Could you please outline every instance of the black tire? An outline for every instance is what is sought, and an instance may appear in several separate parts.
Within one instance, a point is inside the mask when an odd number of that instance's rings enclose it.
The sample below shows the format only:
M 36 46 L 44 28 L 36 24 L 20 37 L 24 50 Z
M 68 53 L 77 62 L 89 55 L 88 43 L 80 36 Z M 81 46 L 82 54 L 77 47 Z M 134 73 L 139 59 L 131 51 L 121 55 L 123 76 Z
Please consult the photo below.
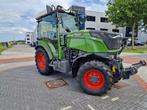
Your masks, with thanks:
M 40 47 L 36 49 L 35 58 L 36 66 L 40 74 L 45 75 L 49 75 L 53 72 L 53 68 L 48 65 L 49 64 L 51 60 L 50 61 L 49 57 L 47 53 L 43 48 Z M 38 59 L 39 61 L 38 57 L 39 53 L 42 53 L 43 57 L 44 55 L 45 60 L 45 64 L 43 69 L 41 69 L 39 65 L 39 63 Z
M 112 79 L 110 69 L 109 70 L 108 66 L 101 62 L 95 61 L 92 61 L 84 63 L 79 69 L 78 72 L 78 78 L 80 86 L 83 90 L 85 92 L 89 94 L 96 95 L 100 95 L 104 94 L 109 90 L 111 89 L 112 83 Z M 88 84 L 84 83 L 84 78 L 87 71 L 88 71 L 91 70 L 99 71 L 99 75 L 100 74 L 103 76 L 104 82 L 102 86 L 103 87 L 101 87 L 98 89 L 94 90 L 88 87 Z M 99 79 L 97 79 L 97 82 L 101 80 Z M 90 77 L 89 79 L 92 80 L 90 79 L 91 77 L 91 75 Z

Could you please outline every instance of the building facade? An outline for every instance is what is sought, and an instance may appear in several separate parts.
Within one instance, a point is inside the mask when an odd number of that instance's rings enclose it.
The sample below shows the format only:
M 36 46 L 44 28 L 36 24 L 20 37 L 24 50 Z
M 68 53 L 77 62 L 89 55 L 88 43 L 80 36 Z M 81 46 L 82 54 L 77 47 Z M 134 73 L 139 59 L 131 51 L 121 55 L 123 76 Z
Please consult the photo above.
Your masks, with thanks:
M 33 41 L 33 32 L 26 32 L 26 33 L 25 37 L 26 35 L 25 39 L 25 43 L 29 45 L 31 45 Z
M 146 42 L 147 44 L 147 33 L 140 31 L 138 31 L 138 38 L 137 39 L 141 42 Z
M 90 30 L 96 30 L 108 32 L 113 33 L 117 33 L 121 34 L 126 37 L 131 37 L 131 28 L 129 27 L 117 27 L 114 25 L 111 24 L 113 23 L 108 22 L 108 18 L 106 16 L 104 12 L 99 12 L 86 10 L 86 16 L 85 29 Z M 139 40 L 141 42 L 147 42 L 147 33 L 143 32 L 142 33 L 139 29 L 136 34 L 137 38 L 137 40 Z
M 116 33 L 123 34 L 123 36 L 125 36 L 126 30 L 126 28 L 124 27 L 118 27 L 118 28 L 114 25 L 111 24 L 113 23 L 108 22 L 108 18 L 106 16 L 104 12 L 102 12 L 90 11 L 86 10 L 86 16 L 85 29 L 90 30 L 96 30 L 108 32 L 112 33 Z

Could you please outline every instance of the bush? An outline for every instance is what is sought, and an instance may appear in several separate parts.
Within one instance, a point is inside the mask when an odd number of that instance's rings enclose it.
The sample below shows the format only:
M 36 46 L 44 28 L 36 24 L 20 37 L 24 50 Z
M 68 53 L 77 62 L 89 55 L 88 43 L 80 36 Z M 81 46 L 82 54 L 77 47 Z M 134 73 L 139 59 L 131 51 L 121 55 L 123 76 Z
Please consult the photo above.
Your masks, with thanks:
M 4 42 L 5 43 L 0 43 L 0 55 L 1 53 L 1 52 L 8 48 L 10 48 L 14 45 L 12 43 Z
M 5 48 L 1 42 L 0 45 L 0 54 Z

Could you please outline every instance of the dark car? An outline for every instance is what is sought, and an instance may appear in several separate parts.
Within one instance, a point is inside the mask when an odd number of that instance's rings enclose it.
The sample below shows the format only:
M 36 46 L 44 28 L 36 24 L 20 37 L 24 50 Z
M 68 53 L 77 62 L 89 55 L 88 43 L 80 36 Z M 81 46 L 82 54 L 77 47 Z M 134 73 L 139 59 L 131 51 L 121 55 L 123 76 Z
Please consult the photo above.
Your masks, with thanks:
M 135 46 L 144 46 L 145 44 L 145 43 L 138 40 L 135 40 L 134 43 Z M 130 46 L 132 45 L 132 41 L 129 41 L 131 42 L 127 45 Z
M 137 41 L 134 42 L 134 45 L 137 46 L 144 46 L 146 44 L 142 42 L 137 40 Z

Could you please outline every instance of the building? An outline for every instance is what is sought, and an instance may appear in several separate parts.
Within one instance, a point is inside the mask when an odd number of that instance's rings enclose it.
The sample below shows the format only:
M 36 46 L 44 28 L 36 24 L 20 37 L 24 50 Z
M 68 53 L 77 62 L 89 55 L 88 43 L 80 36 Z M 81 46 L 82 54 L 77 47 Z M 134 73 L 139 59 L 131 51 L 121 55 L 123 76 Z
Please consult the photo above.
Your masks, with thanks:
M 35 33 L 32 32 L 26 32 L 26 33 L 25 37 L 26 35 L 25 39 L 25 43 L 29 45 L 32 45 L 34 41 L 35 37 L 33 34 Z
M 95 30 L 104 31 L 112 33 L 117 33 L 121 34 L 126 37 L 131 37 L 131 28 L 129 27 L 117 27 L 114 25 L 111 24 L 113 23 L 108 22 L 108 18 L 106 16 L 104 12 L 99 12 L 86 10 L 86 16 L 85 29 L 90 30 Z M 139 30 L 136 32 L 136 36 L 138 40 L 138 41 L 143 42 L 147 42 L 147 33 L 143 32 Z
M 112 33 L 116 33 L 123 34 L 123 36 L 125 36 L 126 30 L 126 28 L 122 27 L 118 27 L 118 28 L 114 25 L 111 24 L 113 23 L 108 22 L 108 18 L 106 16 L 104 12 L 99 12 L 86 10 L 86 16 L 85 29 L 90 30 L 96 30 L 108 32 Z
M 141 42 L 146 42 L 147 44 L 147 33 L 140 31 L 138 31 L 138 40 Z

